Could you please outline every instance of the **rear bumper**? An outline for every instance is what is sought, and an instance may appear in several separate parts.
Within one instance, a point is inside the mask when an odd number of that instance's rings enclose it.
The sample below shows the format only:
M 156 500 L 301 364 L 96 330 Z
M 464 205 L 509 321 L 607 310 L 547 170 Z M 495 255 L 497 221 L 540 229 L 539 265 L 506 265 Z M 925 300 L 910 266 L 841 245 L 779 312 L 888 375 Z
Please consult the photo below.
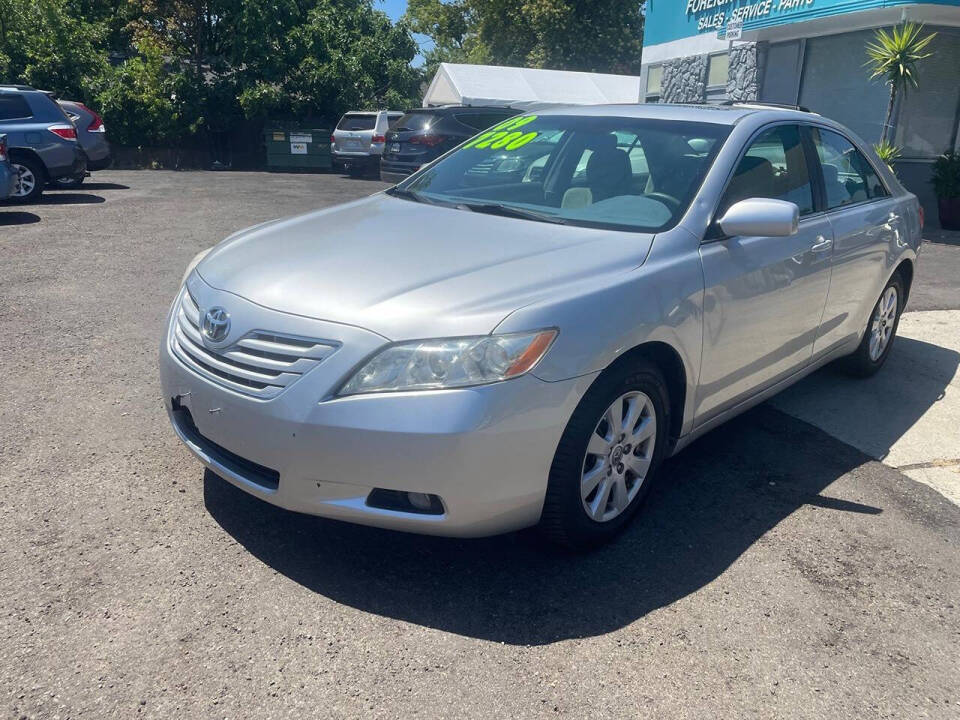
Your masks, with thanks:
M 87 156 L 78 145 L 74 150 L 70 164 L 55 166 L 47 166 L 47 172 L 50 179 L 55 179 L 63 177 L 71 177 L 81 175 L 87 171 Z
M 16 172 L 6 162 L 0 165 L 0 200 L 6 199 L 16 191 L 18 177 Z
M 91 171 L 97 171 L 106 169 L 110 167 L 112 163 L 112 155 L 108 149 L 107 154 L 104 156 L 97 159 L 89 159 L 87 165 L 87 169 Z
M 376 154 L 353 154 L 349 153 L 333 152 L 332 155 L 333 166 L 347 169 L 356 168 L 373 168 L 379 166 L 380 160 L 380 155 Z
M 380 169 L 381 179 L 386 182 L 400 182 L 413 173 L 420 169 L 424 163 L 420 162 L 391 162 L 384 158 L 380 164 Z

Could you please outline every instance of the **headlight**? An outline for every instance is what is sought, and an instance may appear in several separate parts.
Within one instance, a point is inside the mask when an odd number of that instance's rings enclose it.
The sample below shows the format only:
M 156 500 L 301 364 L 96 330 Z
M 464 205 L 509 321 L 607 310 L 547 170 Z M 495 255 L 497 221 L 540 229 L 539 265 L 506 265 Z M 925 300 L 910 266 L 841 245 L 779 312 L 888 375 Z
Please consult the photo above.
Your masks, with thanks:
M 184 273 L 180 284 L 183 285 L 190 274 L 193 270 L 213 248 L 208 248 L 195 255 L 188 265 Z
M 551 329 L 538 332 L 428 340 L 400 343 L 388 347 L 373 357 L 352 376 L 340 390 L 339 395 L 382 392 L 454 388 L 492 383 L 520 376 L 531 370 L 545 354 L 557 335 L 557 330 Z

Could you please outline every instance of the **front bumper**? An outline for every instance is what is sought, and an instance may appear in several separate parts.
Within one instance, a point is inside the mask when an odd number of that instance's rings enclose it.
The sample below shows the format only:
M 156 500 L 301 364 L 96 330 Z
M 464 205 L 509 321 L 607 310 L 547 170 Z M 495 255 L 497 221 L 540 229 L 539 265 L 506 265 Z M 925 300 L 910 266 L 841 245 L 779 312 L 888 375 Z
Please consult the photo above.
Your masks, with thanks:
M 337 398 L 330 395 L 361 361 L 387 340 L 357 328 L 289 316 L 259 307 L 203 285 L 200 307 L 224 303 L 236 320 L 250 314 L 250 326 L 292 332 L 309 337 L 343 338 L 340 349 L 273 399 L 259 400 L 227 389 L 189 370 L 171 351 L 171 333 L 165 334 L 159 357 L 164 401 L 176 433 L 203 464 L 234 485 L 266 501 L 291 510 L 368 525 L 436 535 L 483 536 L 535 525 L 541 512 L 550 465 L 564 427 L 594 375 L 549 384 L 530 375 L 499 384 L 444 391 L 375 394 Z M 433 494 L 442 499 L 443 513 L 430 515 L 368 506 L 368 495 L 375 489 Z

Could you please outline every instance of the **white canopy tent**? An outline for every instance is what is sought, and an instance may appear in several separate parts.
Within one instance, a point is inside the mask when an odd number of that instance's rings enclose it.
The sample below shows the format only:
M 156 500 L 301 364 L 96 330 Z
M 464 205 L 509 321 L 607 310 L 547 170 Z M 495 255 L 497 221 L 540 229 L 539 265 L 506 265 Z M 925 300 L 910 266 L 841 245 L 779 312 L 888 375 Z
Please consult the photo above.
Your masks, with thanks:
M 441 63 L 424 96 L 423 107 L 452 104 L 477 106 L 487 105 L 520 107 L 543 104 L 580 104 L 637 103 L 640 97 L 640 78 L 635 76 L 481 65 Z

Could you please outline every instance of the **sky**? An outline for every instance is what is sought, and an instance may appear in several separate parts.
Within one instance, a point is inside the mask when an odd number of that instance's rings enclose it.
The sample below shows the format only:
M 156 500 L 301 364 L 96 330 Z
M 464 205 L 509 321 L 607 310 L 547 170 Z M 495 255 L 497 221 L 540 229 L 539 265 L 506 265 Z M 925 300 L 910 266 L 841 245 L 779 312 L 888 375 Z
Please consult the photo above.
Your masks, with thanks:
M 406 10 L 407 4 L 407 0 L 376 0 L 374 4 L 375 7 L 384 11 L 394 21 L 398 20 Z M 422 48 L 429 48 L 430 39 L 425 36 L 415 34 L 414 38 Z M 412 63 L 415 66 L 423 65 L 424 59 L 419 53 L 414 59 Z

